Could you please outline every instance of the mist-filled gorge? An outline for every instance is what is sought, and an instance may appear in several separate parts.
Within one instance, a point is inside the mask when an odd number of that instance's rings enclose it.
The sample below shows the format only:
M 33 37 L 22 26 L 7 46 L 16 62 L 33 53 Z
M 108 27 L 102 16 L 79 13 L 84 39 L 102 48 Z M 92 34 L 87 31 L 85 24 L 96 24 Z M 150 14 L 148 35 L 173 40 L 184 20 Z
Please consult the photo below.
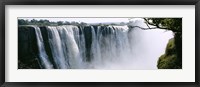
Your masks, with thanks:
M 60 21 L 56 22 L 52 22 L 47 20 L 39 20 L 31 19 L 33 20 L 18 19 L 18 68 L 21 69 L 159 69 L 157 68 L 165 69 L 182 68 L 179 58 L 177 58 L 181 56 L 178 56 L 181 50 L 175 45 L 181 43 L 182 39 L 180 39 L 180 32 L 177 32 L 179 27 L 175 26 L 174 30 L 171 29 L 173 27 L 166 27 L 170 29 L 164 29 L 159 26 L 147 24 L 145 23 L 150 21 L 141 19 L 125 22 L 117 23 L 113 22 L 103 23 L 65 22 Z M 167 19 L 160 19 L 160 23 L 167 21 L 166 24 L 172 20 Z M 148 19 L 154 22 L 150 22 L 156 24 L 158 23 L 153 21 L 156 19 Z M 172 38 L 175 38 L 174 42 L 172 42 Z M 163 23 L 162 27 L 166 25 Z M 171 61 L 172 58 L 175 62 Z M 179 37 L 176 35 L 178 33 Z M 171 44 L 169 43 L 171 39 Z M 166 48 L 169 47 L 169 50 Z M 173 22 L 177 20 L 173 20 Z

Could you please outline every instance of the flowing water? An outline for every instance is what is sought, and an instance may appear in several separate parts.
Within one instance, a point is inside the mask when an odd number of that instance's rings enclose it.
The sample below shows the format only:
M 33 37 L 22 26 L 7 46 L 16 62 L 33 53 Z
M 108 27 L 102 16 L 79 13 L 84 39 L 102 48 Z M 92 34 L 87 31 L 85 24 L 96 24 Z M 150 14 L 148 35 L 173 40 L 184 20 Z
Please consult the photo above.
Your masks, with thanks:
M 165 52 L 165 49 L 169 39 L 173 37 L 173 32 L 159 29 L 149 30 L 143 30 L 139 28 L 132 28 L 132 29 L 125 25 L 123 26 L 116 26 L 112 25 L 108 26 L 84 26 L 64 25 L 62 26 L 47 26 L 48 38 L 49 45 L 51 49 L 52 59 L 53 57 L 53 62 L 50 62 L 47 54 L 45 50 L 43 41 L 41 33 L 39 27 L 35 27 L 38 44 L 40 59 L 43 67 L 49 69 L 53 68 L 64 69 L 158 69 L 156 68 L 158 58 Z
M 49 69 L 53 68 L 53 66 L 50 62 L 48 58 L 48 56 L 45 50 L 44 45 L 44 44 L 41 32 L 39 27 L 35 26 L 33 26 L 35 29 L 36 36 L 37 38 L 37 42 L 39 53 L 39 58 L 41 62 L 40 65 L 41 63 L 41 67 L 43 67 Z

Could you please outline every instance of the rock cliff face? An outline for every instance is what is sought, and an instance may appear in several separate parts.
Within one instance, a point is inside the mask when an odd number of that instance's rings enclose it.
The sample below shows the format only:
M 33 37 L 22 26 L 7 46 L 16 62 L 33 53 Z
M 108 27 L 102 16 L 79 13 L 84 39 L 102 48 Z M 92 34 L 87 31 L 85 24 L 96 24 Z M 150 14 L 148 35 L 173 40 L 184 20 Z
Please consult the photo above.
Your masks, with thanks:
M 18 29 L 18 68 L 21 69 L 38 69 L 43 68 L 40 64 L 41 61 L 39 60 L 39 56 L 37 41 L 36 35 L 34 27 L 30 26 L 19 26 Z M 48 37 L 49 39 L 47 29 L 45 26 L 43 26 L 41 27 L 40 28 L 42 35 L 45 47 L 45 50 L 49 58 L 49 60 L 53 63 L 51 64 L 55 64 L 53 60 L 53 59 L 50 47 Z
M 19 57 L 18 62 L 18 67 L 19 69 L 24 68 L 22 69 L 27 68 L 25 69 L 30 68 L 40 68 L 38 62 L 39 62 L 37 58 L 38 49 L 37 44 L 35 33 L 35 31 L 33 27 L 25 26 L 19 26 L 18 29 L 18 59 Z
M 39 69 L 44 67 L 40 66 L 41 61 L 39 59 L 39 55 L 36 35 L 34 27 L 30 26 L 19 26 L 18 29 L 18 68 L 21 69 Z M 46 26 L 41 26 L 39 27 L 42 35 L 44 44 L 45 46 L 45 50 L 51 63 L 53 64 L 53 68 L 57 68 L 53 59 L 52 51 L 50 47 L 49 41 L 50 35 L 47 34 L 49 34 Z M 86 50 L 87 48 L 86 57 L 87 57 L 86 61 L 91 61 L 90 57 L 90 53 L 91 45 L 92 41 L 91 26 L 87 26 L 83 27 L 84 26 L 78 26 L 80 30 L 81 28 L 83 29 L 83 33 L 78 33 L 80 34 L 84 34 L 85 36 Z M 96 30 L 98 26 L 93 26 L 95 29 L 96 32 L 98 30 Z
M 36 35 L 35 30 L 36 29 L 32 26 L 19 26 L 18 29 L 18 68 L 21 69 L 34 69 L 45 68 L 41 66 L 41 61 L 39 59 L 39 55 Z M 85 40 L 85 46 L 87 51 L 86 52 L 86 61 L 90 61 L 92 60 L 90 56 L 91 56 L 90 53 L 92 41 L 92 27 L 90 26 L 77 26 L 78 28 L 83 30 L 83 32 L 79 32 L 79 35 L 86 35 L 84 36 Z M 45 50 L 48 56 L 49 60 L 53 66 L 53 68 L 57 68 L 53 59 L 52 51 L 50 47 L 49 40 L 49 39 L 51 35 L 47 35 L 49 34 L 46 26 L 41 26 L 39 27 L 42 35 L 43 41 L 45 46 Z M 103 36 L 104 35 L 109 34 L 110 30 L 111 31 L 108 27 L 109 26 L 93 26 L 95 32 L 97 33 L 97 31 L 98 27 L 102 29 Z

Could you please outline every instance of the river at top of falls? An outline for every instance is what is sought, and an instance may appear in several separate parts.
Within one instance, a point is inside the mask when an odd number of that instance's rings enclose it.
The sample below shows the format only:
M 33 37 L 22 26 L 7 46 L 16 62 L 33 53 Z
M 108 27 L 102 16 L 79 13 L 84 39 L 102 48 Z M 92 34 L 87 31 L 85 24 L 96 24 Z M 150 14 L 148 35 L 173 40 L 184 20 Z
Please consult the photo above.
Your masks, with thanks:
M 53 65 L 57 68 L 62 69 L 157 69 L 157 61 L 160 56 L 165 53 L 165 49 L 169 40 L 174 37 L 172 31 L 168 31 L 161 29 L 144 30 L 137 28 L 129 29 L 128 26 L 116 26 L 112 25 L 104 27 L 98 26 L 96 27 L 92 26 L 88 26 L 89 30 L 82 27 L 75 26 L 71 25 L 66 25 L 62 26 L 47 26 L 47 30 L 49 39 L 48 38 L 54 63 Z M 46 60 L 48 56 L 45 58 L 40 59 L 46 64 L 45 67 L 52 68 L 50 62 Z M 133 25 L 137 24 L 141 24 L 140 21 L 136 21 Z M 40 52 L 40 56 L 42 54 L 46 55 L 45 51 L 44 53 Z M 44 49 L 40 44 L 39 48 Z M 37 33 L 37 37 L 41 38 Z M 38 31 L 37 28 L 34 29 Z M 140 25 L 143 26 L 145 25 Z

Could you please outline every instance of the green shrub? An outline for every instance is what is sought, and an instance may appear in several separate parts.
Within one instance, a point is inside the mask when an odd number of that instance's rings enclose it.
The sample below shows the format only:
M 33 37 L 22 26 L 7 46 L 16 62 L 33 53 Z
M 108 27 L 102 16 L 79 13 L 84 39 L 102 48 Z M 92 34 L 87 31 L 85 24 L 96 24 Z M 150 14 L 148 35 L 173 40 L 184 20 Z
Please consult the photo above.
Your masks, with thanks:
M 177 51 L 174 38 L 173 38 L 171 39 L 170 39 L 167 45 L 166 49 L 165 54 L 164 54 L 160 56 L 158 61 L 157 64 L 158 69 L 178 69 L 183 68 L 178 64 L 180 63 L 177 63 L 181 61 L 178 61 L 178 59 L 177 55 Z

